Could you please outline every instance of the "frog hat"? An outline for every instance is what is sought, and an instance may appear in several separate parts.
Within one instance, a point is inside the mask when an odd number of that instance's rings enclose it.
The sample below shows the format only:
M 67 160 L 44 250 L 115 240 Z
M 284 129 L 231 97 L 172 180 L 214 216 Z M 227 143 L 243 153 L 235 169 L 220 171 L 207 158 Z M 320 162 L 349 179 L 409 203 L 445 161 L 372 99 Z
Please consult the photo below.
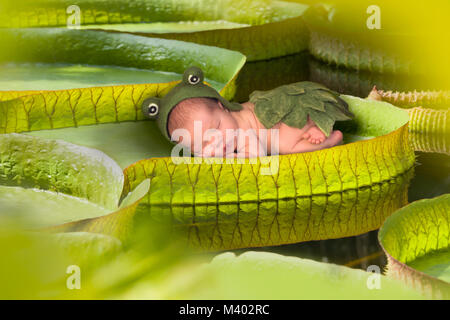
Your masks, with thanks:
M 168 129 L 168 120 L 170 113 L 177 104 L 184 100 L 191 98 L 214 98 L 221 102 L 223 106 L 231 111 L 238 111 L 243 108 L 240 104 L 227 101 L 213 88 L 203 83 L 204 79 L 204 74 L 200 68 L 193 66 L 185 70 L 182 81 L 178 84 L 168 93 L 163 98 L 152 97 L 145 100 L 142 105 L 143 114 L 148 118 L 156 120 L 159 128 L 165 137 L 170 141 L 171 141 Z

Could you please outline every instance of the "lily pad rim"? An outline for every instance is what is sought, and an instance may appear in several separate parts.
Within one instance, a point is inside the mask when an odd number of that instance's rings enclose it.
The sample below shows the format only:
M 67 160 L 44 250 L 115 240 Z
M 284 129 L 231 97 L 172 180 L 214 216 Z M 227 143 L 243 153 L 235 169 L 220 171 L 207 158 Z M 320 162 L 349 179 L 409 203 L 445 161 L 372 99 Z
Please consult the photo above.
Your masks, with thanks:
M 190 31 L 176 32 L 158 32 L 132 31 L 123 31 L 112 29 L 100 28 L 96 28 L 93 26 L 105 26 L 124 25 L 120 23 L 111 24 L 113 23 L 105 24 L 89 24 L 83 26 L 92 26 L 92 28 L 86 28 L 86 30 L 90 30 L 106 32 L 117 33 L 124 33 L 133 34 L 139 36 L 144 36 L 153 37 L 157 38 L 157 35 L 180 34 L 197 34 L 208 33 L 216 31 L 220 31 L 232 33 L 235 32 L 241 32 L 247 30 L 265 26 L 269 27 L 273 25 L 296 20 L 303 20 L 302 15 L 286 17 L 285 19 L 268 22 L 269 23 L 250 25 L 244 25 L 239 27 L 231 28 L 217 28 L 205 30 Z M 156 22 L 148 22 L 144 24 L 158 23 Z M 58 26 L 61 28 L 68 28 L 65 26 Z M 291 3 L 305 5 L 300 3 L 290 2 Z M 228 22 L 233 22 L 228 20 L 222 20 Z M 128 24 L 134 24 L 132 23 L 125 23 Z M 280 2 L 286 2 L 285 0 Z
M 408 272 L 416 278 L 421 279 L 421 278 L 426 279 L 430 282 L 435 283 L 441 286 L 448 286 L 450 289 L 450 282 L 447 282 L 439 278 L 430 275 L 424 272 L 414 268 L 392 256 L 383 245 L 381 237 L 386 227 L 386 221 L 391 218 L 394 217 L 394 218 L 403 214 L 403 211 L 408 210 L 408 207 L 414 206 L 418 203 L 421 204 L 430 202 L 441 197 L 450 196 L 450 194 L 445 194 L 432 198 L 426 198 L 415 201 L 399 209 L 386 219 L 383 224 L 380 228 L 377 236 L 378 242 L 380 246 L 385 254 L 393 263 L 395 265 L 407 270 Z M 438 250 L 436 250 L 427 252 L 430 253 L 434 252 Z
M 101 216 L 77 220 L 47 227 L 38 229 L 37 230 L 45 232 L 60 234 L 60 233 L 64 234 L 78 232 L 86 232 L 88 233 L 106 235 L 115 238 L 122 242 L 122 240 L 114 236 L 100 232 L 86 231 L 83 230 L 79 231 L 59 231 L 59 230 L 72 227 L 70 226 L 75 226 L 98 219 L 106 219 L 116 214 L 119 214 L 134 206 L 139 204 L 142 199 L 147 196 L 147 193 L 150 188 L 150 179 L 147 178 L 140 183 L 136 188 L 130 191 L 130 193 L 135 191 L 140 186 L 147 184 L 147 192 L 140 197 L 134 202 L 125 206 L 121 207 L 120 206 L 123 201 L 122 196 L 116 210 Z M 125 184 L 123 186 L 122 192 L 123 192 Z
M 28 36 L 27 32 L 42 32 L 44 36 L 50 39 L 56 35 L 65 35 L 74 32 L 76 36 L 83 34 L 85 38 L 87 33 L 91 38 L 103 34 L 106 38 L 109 34 L 114 37 L 128 37 L 133 38 L 135 44 L 141 44 L 140 39 L 144 42 L 150 42 L 153 40 L 162 44 L 166 44 L 171 50 L 165 55 L 169 56 L 173 52 L 172 49 L 188 48 L 190 50 L 195 49 L 202 52 L 207 52 L 204 56 L 205 66 L 211 65 L 211 60 L 215 60 L 218 55 L 222 54 L 228 59 L 233 59 L 233 64 L 228 69 L 229 77 L 224 81 L 210 77 L 209 78 L 223 85 L 222 90 L 235 80 L 248 59 L 246 55 L 238 51 L 221 47 L 174 39 L 169 39 L 158 37 L 148 37 L 136 34 L 123 32 L 106 32 L 103 30 L 95 30 L 89 29 L 85 30 L 69 29 L 65 29 L 57 27 L 23 27 L 1 28 L 0 26 L 0 31 L 10 32 L 12 33 L 17 32 L 20 36 L 24 36 L 20 31 L 25 32 L 24 34 Z M 2 63 L 30 63 L 34 64 L 38 63 L 75 65 L 79 64 L 96 67 L 127 68 L 134 68 L 146 71 L 158 71 L 178 73 L 181 81 L 182 75 L 185 69 L 191 65 L 186 65 L 183 70 L 171 71 L 159 68 L 155 69 L 140 68 L 113 64 L 95 63 L 91 63 L 89 59 L 85 60 L 88 63 L 78 63 L 63 61 L 47 62 L 39 60 L 28 61 L 18 61 L 13 58 L 8 60 L 2 60 Z M 57 50 L 62 52 L 66 52 L 66 46 Z M 48 91 L 46 90 L 32 90 L 22 90 L 25 91 Z M 208 70 L 204 70 L 206 78 L 207 74 Z M 83 39 L 82 45 L 85 45 L 85 39 Z M 154 84 L 151 82 L 145 84 Z M 15 90 L 7 90 L 13 92 Z M 137 85 L 135 84 L 127 84 L 130 85 Z M 166 66 L 164 63 L 162 66 Z
M 390 135 L 398 132 L 405 129 L 405 127 L 409 126 L 409 116 L 407 112 L 403 109 L 386 102 L 381 102 L 386 105 L 392 108 L 404 113 L 405 117 L 404 121 L 406 121 L 396 129 L 388 133 L 384 134 L 368 139 L 361 140 L 348 143 L 328 148 L 304 153 L 315 154 L 320 153 L 328 150 L 329 149 L 339 149 L 344 148 L 349 145 L 365 143 L 369 143 L 378 138 L 385 138 Z M 140 160 L 124 168 L 123 171 L 126 172 L 130 168 L 134 166 L 139 163 L 147 161 L 151 159 L 157 159 L 172 158 L 169 156 L 165 157 L 154 157 Z M 263 159 L 267 160 L 275 157 L 284 157 L 293 155 L 291 154 L 282 154 L 280 155 L 269 155 L 261 157 L 257 157 L 257 159 Z M 362 101 L 373 102 L 372 100 L 365 98 L 361 98 L 348 95 L 341 95 L 344 97 L 349 97 L 353 99 Z M 244 158 L 245 162 L 241 164 L 248 165 L 247 161 L 250 159 Z M 226 161 L 227 158 L 218 158 Z M 237 159 L 232 162 L 236 164 Z M 149 120 L 138 120 L 141 121 L 151 121 Z M 184 157 L 176 157 L 181 159 Z M 192 155 L 190 159 L 193 159 Z
M 381 247 L 386 256 L 397 266 L 399 266 L 403 269 L 405 269 L 413 275 L 418 278 L 424 278 L 431 282 L 433 282 L 439 285 L 445 286 L 449 286 L 450 288 L 450 283 L 436 277 L 434 277 L 421 271 L 417 269 L 415 269 L 406 264 L 401 262 L 392 256 L 384 247 L 378 237 L 379 244 Z

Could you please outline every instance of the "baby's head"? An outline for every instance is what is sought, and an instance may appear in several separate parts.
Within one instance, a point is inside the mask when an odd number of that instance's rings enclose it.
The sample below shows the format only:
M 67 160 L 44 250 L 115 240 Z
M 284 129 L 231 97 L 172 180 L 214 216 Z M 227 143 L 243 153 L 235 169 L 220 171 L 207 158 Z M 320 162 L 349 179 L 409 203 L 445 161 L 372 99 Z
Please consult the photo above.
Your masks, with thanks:
M 167 126 L 169 134 L 175 142 L 184 144 L 194 150 L 194 137 L 196 139 L 194 127 L 196 122 L 197 125 L 201 124 L 201 146 L 202 150 L 209 144 L 214 143 L 223 145 L 224 147 L 236 139 L 233 137 L 227 138 L 226 133 L 226 129 L 238 129 L 238 124 L 231 111 L 225 108 L 218 100 L 211 98 L 190 98 L 182 101 L 170 112 Z M 210 130 L 217 130 L 221 133 L 224 140 L 223 142 L 209 135 L 215 131 Z M 182 142 L 186 131 L 177 132 L 176 129 L 186 129 L 190 136 L 190 141 Z M 204 133 L 209 130 L 209 133 Z

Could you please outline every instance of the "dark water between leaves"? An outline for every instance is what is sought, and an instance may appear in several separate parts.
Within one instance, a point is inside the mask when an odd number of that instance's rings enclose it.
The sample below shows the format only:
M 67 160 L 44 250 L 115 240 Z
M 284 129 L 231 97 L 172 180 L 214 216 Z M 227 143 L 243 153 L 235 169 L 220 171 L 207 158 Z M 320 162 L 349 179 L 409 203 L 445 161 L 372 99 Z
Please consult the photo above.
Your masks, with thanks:
M 281 85 L 295 82 L 308 80 L 321 83 L 332 89 L 341 93 L 363 97 L 367 97 L 374 85 L 383 90 L 398 90 L 402 91 L 438 89 L 429 87 L 427 79 L 422 77 L 385 75 L 375 73 L 347 70 L 328 65 L 314 59 L 306 53 L 297 54 L 267 61 L 248 63 L 243 68 L 237 81 L 237 92 L 234 100 L 241 102 L 248 100 L 249 93 L 255 90 L 268 90 Z M 293 256 L 365 269 L 370 265 L 377 265 L 383 268 L 387 262 L 377 239 L 378 231 L 376 230 L 358 236 L 336 239 L 306 242 L 294 244 L 250 249 L 256 251 L 268 251 Z M 416 165 L 414 169 L 414 175 L 408 185 L 408 201 L 412 202 L 420 199 L 431 198 L 450 192 L 450 156 L 446 154 L 416 152 Z M 249 249 L 241 249 L 234 252 L 241 253 Z

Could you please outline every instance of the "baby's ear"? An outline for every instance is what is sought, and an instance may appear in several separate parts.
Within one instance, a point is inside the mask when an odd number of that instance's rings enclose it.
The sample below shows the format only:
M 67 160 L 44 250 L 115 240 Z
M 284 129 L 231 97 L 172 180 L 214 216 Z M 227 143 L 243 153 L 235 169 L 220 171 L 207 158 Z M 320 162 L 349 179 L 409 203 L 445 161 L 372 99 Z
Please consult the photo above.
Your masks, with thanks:
M 228 109 L 226 109 L 220 101 L 217 101 L 219 106 L 222 110 L 228 111 Z

